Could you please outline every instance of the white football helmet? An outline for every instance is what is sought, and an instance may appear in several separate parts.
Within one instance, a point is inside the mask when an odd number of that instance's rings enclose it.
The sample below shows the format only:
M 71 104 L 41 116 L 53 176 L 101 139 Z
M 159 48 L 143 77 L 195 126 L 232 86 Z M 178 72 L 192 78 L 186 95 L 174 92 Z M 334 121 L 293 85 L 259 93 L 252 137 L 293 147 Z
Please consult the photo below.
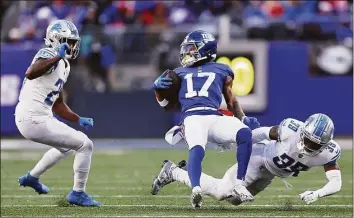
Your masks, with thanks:
M 301 135 L 301 141 L 298 145 L 300 152 L 306 155 L 310 156 L 314 156 L 320 153 L 324 149 L 325 149 L 333 138 L 334 132 L 334 125 L 332 120 L 328 116 L 324 114 L 319 113 L 310 116 L 305 122 L 303 128 L 302 126 L 300 137 Z
M 78 56 L 80 47 L 80 39 L 78 31 L 76 27 L 72 22 L 65 20 L 57 20 L 53 22 L 47 27 L 46 34 L 46 38 L 44 38 L 45 42 L 46 45 L 53 48 L 57 50 L 62 43 L 68 43 L 70 48 L 70 53 L 66 55 L 67 60 L 68 59 L 74 59 Z

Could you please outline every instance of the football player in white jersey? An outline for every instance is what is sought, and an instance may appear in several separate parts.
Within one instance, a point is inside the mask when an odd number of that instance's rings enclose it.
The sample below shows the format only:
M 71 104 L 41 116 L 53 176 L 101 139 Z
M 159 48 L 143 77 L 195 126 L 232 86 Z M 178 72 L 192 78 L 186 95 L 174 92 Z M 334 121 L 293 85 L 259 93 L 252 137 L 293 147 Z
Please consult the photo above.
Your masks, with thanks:
M 333 139 L 334 126 L 332 120 L 327 116 L 323 114 L 314 114 L 307 119 L 305 123 L 291 118 L 284 120 L 279 126 L 267 127 L 261 127 L 252 131 L 253 148 L 245 179 L 245 185 L 252 195 L 255 195 L 269 186 L 275 177 L 285 178 L 291 176 L 297 177 L 301 171 L 306 171 L 315 166 L 322 166 L 324 168 L 328 183 L 318 190 L 312 191 L 306 191 L 300 194 L 300 198 L 308 204 L 314 202 L 320 198 L 337 193 L 341 188 L 342 183 L 340 170 L 337 162 L 341 153 L 340 147 Z M 232 191 L 235 181 L 235 173 L 238 166 L 236 164 L 227 170 L 222 180 L 203 173 L 201 177 L 201 186 L 203 194 L 211 196 L 219 200 L 226 200 L 235 206 L 243 203 Z M 152 187 L 152 194 L 157 194 L 162 187 L 172 182 L 177 181 L 190 186 L 187 171 L 184 169 L 185 161 L 180 162 L 177 167 L 172 161 L 164 161 L 163 167 L 158 175 L 153 182 Z
M 15 119 L 17 127 L 20 132 L 26 139 L 51 146 L 52 148 L 44 154 L 42 158 L 32 170 L 23 176 L 19 178 L 20 186 L 28 186 L 32 188 L 40 194 L 47 194 L 50 189 L 39 181 L 39 177 L 45 172 L 70 154 L 75 153 L 75 157 L 73 166 L 74 174 L 74 181 L 73 190 L 68 194 L 66 198 L 69 203 L 81 206 L 100 206 L 100 203 L 92 199 L 85 191 L 86 184 L 90 168 L 93 149 L 93 142 L 83 133 L 74 129 L 59 121 L 52 115 L 54 113 L 64 119 L 72 122 L 77 123 L 85 128 L 89 128 L 93 126 L 93 119 L 80 116 L 72 111 L 63 100 L 62 88 L 68 77 L 70 72 L 70 67 L 69 60 L 76 58 L 79 52 L 80 43 L 80 39 L 77 28 L 72 22 L 65 20 L 56 20 L 47 27 L 45 43 L 48 47 L 40 49 L 33 59 L 32 63 L 26 72 L 15 113 Z

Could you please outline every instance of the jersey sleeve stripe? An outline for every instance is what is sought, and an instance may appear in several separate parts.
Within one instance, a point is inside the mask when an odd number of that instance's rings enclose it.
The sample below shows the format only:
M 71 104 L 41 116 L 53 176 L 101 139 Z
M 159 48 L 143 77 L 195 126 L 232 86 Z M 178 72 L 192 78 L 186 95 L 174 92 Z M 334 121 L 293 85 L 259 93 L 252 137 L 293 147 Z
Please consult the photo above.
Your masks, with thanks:
M 44 48 L 46 49 L 43 49 L 43 51 L 48 53 L 53 56 L 57 55 L 56 54 L 54 51 L 48 48 Z
M 341 155 L 341 151 L 339 151 L 338 154 L 337 154 L 330 160 L 335 160 Z
M 323 165 L 324 166 L 332 166 L 336 165 L 336 160 L 331 160 L 331 161 Z
M 280 142 L 281 141 L 282 127 L 283 126 L 284 126 L 286 121 L 288 120 L 286 119 L 284 120 L 280 123 L 280 124 L 278 128 L 278 140 L 276 140 Z

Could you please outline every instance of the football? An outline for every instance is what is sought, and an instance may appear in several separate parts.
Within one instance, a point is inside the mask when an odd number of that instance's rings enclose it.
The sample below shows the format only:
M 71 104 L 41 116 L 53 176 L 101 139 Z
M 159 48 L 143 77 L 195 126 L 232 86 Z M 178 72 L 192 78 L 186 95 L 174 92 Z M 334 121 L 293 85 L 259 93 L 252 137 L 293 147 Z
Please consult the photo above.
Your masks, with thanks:
M 169 104 L 165 107 L 169 109 L 175 108 L 178 104 L 178 94 L 180 87 L 180 80 L 176 73 L 172 70 L 169 70 L 167 74 L 166 73 L 166 77 L 172 78 L 172 84 L 169 89 L 156 89 L 155 91 L 155 95 L 158 100 L 161 101 L 164 99 L 168 100 L 169 102 Z

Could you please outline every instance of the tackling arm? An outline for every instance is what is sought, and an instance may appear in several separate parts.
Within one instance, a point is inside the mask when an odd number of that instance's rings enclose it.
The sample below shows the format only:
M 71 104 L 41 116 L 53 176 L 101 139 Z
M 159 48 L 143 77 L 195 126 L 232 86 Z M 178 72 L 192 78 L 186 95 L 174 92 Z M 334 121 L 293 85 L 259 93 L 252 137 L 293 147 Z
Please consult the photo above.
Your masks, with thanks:
M 257 143 L 264 140 L 278 140 L 279 136 L 278 130 L 278 126 L 273 126 L 271 127 L 261 127 L 253 130 L 252 133 L 252 144 Z
M 229 76 L 228 76 L 225 82 L 224 86 L 223 95 L 224 95 L 228 110 L 232 111 L 235 117 L 239 118 L 238 119 L 242 120 L 245 115 L 245 114 L 242 109 L 232 90 L 233 79 Z
M 328 180 L 327 184 L 323 187 L 322 188 L 315 191 L 306 191 L 303 193 L 299 195 L 301 199 L 302 200 L 306 202 L 306 204 L 310 204 L 318 200 L 318 198 L 324 197 L 327 196 L 332 195 L 340 191 L 342 185 L 341 174 L 339 167 L 337 163 L 333 163 L 333 164 L 324 166 L 324 169 L 326 173 L 326 176 Z
M 79 121 L 80 117 L 80 116 L 73 112 L 69 107 L 64 101 L 62 92 L 60 92 L 58 99 L 57 99 L 52 108 L 52 111 L 59 116 L 66 120 L 76 123 Z
M 42 58 L 40 58 L 27 69 L 26 74 L 25 73 L 26 78 L 30 80 L 35 79 L 43 75 L 56 64 L 61 60 L 61 57 L 57 56 L 55 57 L 46 59 Z
M 339 167 L 340 166 L 336 163 L 337 164 L 326 166 L 324 166 L 325 173 L 328 180 L 327 184 L 323 187 L 321 189 L 317 190 L 318 194 L 318 197 L 323 197 L 327 196 L 332 195 L 340 191 L 342 185 L 341 174 Z

